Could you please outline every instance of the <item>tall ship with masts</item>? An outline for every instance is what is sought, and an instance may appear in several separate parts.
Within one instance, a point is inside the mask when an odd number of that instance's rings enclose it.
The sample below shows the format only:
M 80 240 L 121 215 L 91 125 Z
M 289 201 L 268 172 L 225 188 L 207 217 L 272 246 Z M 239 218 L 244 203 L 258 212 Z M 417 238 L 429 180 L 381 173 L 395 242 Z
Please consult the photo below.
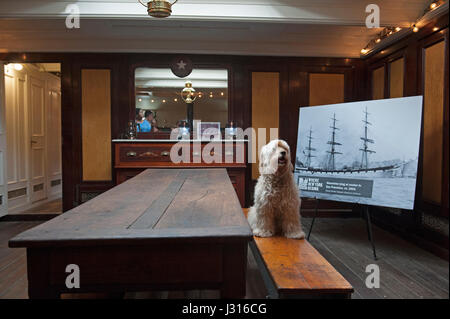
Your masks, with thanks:
M 369 113 L 366 108 L 363 112 L 364 133 L 360 138 L 362 144 L 359 150 L 361 153 L 361 161 L 354 163 L 349 163 L 346 165 L 337 165 L 337 160 L 339 156 L 343 154 L 339 149 L 343 144 L 338 138 L 338 132 L 340 129 L 337 125 L 338 120 L 335 112 L 331 118 L 330 137 L 327 142 L 328 148 L 326 152 L 326 160 L 322 161 L 322 165 L 313 165 L 312 159 L 318 155 L 315 155 L 316 150 L 313 146 L 313 130 L 311 126 L 307 138 L 307 145 L 303 152 L 305 159 L 304 163 L 300 162 L 296 164 L 296 172 L 320 175 L 325 174 L 346 177 L 391 177 L 402 176 L 402 167 L 406 164 L 400 161 L 389 165 L 377 165 L 377 163 L 371 166 L 370 159 L 370 155 L 377 152 L 371 148 L 375 145 L 375 141 L 369 137 L 369 128 L 372 124 L 369 120 Z

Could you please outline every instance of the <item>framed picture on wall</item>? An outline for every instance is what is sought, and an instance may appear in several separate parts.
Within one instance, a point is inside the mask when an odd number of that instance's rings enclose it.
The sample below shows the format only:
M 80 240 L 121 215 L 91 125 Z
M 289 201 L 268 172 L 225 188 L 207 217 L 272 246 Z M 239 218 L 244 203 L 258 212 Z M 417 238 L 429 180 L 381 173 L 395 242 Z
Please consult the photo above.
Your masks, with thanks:
M 220 140 L 221 138 L 220 122 L 198 122 L 197 125 L 197 138 L 201 140 L 207 140 L 205 141 L 214 140 Z

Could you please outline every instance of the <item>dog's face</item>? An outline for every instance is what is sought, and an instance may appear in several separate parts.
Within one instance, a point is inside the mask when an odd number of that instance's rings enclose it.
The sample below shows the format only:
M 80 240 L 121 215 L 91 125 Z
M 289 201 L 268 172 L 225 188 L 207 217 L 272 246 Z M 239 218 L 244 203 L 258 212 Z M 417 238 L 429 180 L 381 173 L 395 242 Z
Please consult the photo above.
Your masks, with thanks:
M 285 141 L 281 140 L 274 140 L 262 147 L 259 160 L 259 168 L 260 174 L 264 175 L 268 175 L 270 174 L 279 176 L 284 174 L 286 171 L 291 170 L 292 172 L 292 167 L 289 145 Z

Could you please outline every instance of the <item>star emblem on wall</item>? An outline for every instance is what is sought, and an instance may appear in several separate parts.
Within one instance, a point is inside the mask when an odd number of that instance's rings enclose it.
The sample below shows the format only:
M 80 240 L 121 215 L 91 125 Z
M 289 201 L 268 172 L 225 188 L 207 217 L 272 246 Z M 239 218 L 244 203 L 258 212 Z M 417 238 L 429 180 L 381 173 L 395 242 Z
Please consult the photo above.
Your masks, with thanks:
M 178 67 L 178 69 L 183 69 L 184 71 L 186 64 L 183 60 L 179 60 L 181 61 L 177 63 Z
M 186 56 L 177 56 L 172 60 L 171 67 L 172 72 L 178 77 L 183 78 L 187 76 L 191 73 L 193 68 L 192 61 Z

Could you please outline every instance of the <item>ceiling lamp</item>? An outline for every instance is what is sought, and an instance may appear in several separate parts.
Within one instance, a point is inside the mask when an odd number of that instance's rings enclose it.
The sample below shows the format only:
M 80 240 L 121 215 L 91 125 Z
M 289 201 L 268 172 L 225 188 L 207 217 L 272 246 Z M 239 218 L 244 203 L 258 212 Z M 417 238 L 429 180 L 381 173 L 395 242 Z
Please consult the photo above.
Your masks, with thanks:
M 16 64 L 13 64 L 14 69 L 17 71 L 21 71 L 23 69 L 23 65 L 19 63 L 14 63 Z
M 188 104 L 192 104 L 195 100 L 196 99 L 195 90 L 192 86 L 192 82 L 188 81 L 185 82 L 185 87 L 181 92 L 181 96 L 184 101 Z
M 172 3 L 166 0 L 154 0 L 147 2 L 147 4 L 143 3 L 142 0 L 138 0 L 141 4 L 147 8 L 147 11 L 150 16 L 159 18 L 163 18 L 168 17 L 171 15 L 172 11 L 172 6 L 179 0 L 176 0 Z

